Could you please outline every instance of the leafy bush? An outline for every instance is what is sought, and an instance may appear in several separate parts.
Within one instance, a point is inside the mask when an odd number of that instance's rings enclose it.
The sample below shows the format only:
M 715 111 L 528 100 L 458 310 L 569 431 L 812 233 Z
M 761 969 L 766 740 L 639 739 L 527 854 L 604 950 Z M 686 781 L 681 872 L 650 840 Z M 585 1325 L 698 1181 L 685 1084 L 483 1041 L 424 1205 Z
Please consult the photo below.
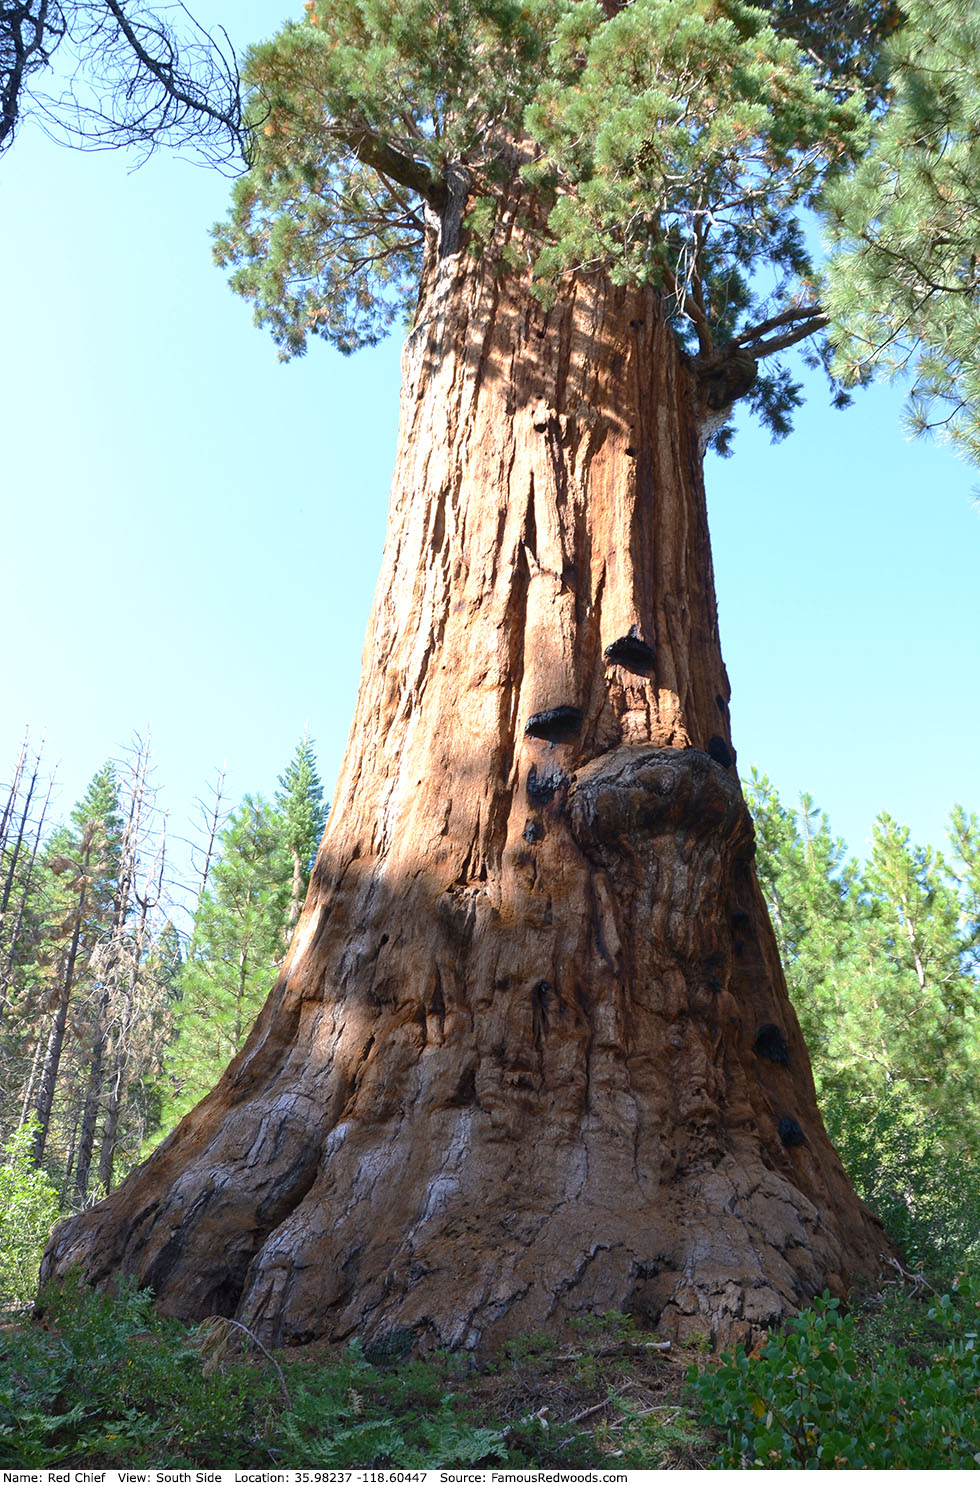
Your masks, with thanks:
M 750 1357 L 741 1346 L 719 1366 L 688 1374 L 688 1380 L 704 1412 L 725 1430 L 725 1440 L 717 1464 L 731 1468 L 869 1468 L 874 1469 L 975 1468 L 980 1462 L 976 1409 L 980 1386 L 980 1279 L 963 1277 L 953 1294 L 941 1296 L 926 1313 L 937 1339 L 933 1354 L 917 1358 L 902 1345 L 879 1340 L 872 1350 L 864 1345 L 855 1314 L 842 1315 L 837 1300 L 825 1296 L 768 1342 L 757 1357 Z
M 26 1124 L 10 1138 L 0 1157 L 0 1310 L 26 1306 L 32 1301 L 37 1285 L 38 1268 L 46 1241 L 59 1215 L 57 1196 L 46 1175 L 34 1168 L 31 1156 L 33 1125 Z

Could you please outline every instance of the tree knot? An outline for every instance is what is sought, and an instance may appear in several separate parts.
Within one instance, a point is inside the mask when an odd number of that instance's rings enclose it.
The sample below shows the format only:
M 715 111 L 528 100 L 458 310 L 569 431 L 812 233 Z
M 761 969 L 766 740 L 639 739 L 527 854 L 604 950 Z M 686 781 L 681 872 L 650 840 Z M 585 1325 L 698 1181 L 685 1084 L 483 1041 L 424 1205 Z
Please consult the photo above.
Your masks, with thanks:
M 751 353 L 738 347 L 731 347 L 706 360 L 695 358 L 693 365 L 698 381 L 700 399 L 707 414 L 725 412 L 752 389 L 758 375 L 758 362 Z

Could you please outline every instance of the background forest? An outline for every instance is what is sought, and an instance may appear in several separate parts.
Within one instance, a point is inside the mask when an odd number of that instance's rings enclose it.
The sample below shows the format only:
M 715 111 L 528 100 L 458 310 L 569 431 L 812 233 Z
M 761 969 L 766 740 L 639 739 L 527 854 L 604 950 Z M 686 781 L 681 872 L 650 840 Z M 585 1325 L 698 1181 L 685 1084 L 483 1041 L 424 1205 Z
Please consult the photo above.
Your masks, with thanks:
M 0 1122 L 9 1157 L 41 1173 L 31 1200 L 43 1198 L 32 1221 L 38 1237 L 53 1211 L 66 1211 L 99 1199 L 209 1090 L 241 1045 L 276 976 L 301 907 L 326 814 L 312 740 L 304 733 L 270 797 L 248 793 L 233 808 L 220 775 L 201 804 L 194 836 L 168 840 L 166 819 L 156 807 L 149 743 L 137 738 L 121 759 L 104 763 L 64 822 L 50 819 L 52 780 L 26 735 L 5 796 L 0 837 L 3 876 L 0 891 Z M 0 1280 L 6 1301 L 29 1299 L 36 1280 L 37 1253 L 19 1240 L 0 1253 Z M 20 1220 L 9 1210 L 0 1210 L 2 1229 Z

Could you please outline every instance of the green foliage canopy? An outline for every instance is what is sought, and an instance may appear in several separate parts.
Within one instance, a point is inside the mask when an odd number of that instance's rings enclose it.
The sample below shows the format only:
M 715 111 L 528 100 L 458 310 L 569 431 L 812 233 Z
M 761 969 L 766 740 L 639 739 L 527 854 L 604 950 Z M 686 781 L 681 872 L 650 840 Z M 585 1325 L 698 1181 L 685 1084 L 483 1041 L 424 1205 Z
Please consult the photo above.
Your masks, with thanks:
M 817 332 L 825 322 L 811 292 L 812 270 L 798 216 L 823 180 L 864 147 L 869 123 L 850 58 L 864 44 L 828 25 L 829 64 L 772 27 L 767 12 L 735 0 L 633 0 L 626 7 L 586 0 L 396 0 L 308 0 L 306 18 L 251 52 L 246 68 L 257 131 L 254 168 L 237 185 L 231 217 L 216 232 L 216 255 L 286 357 L 303 352 L 310 334 L 322 336 L 346 352 L 374 342 L 415 308 L 425 240 L 458 193 L 468 197 L 470 246 L 504 252 L 495 235 L 505 208 L 522 230 L 510 244 L 512 269 L 532 263 L 536 292 L 546 299 L 571 272 L 600 272 L 620 282 L 659 287 L 682 339 L 706 363 L 734 348 L 756 363 Z M 773 432 L 782 433 L 797 390 L 779 373 L 761 379 L 753 397 Z M 801 21 L 790 4 L 775 7 L 788 33 Z M 859 5 L 863 20 L 883 8 Z
M 282 825 L 286 845 L 291 855 L 302 864 L 304 890 L 330 808 L 324 801 L 322 783 L 318 771 L 314 745 L 308 731 L 304 731 L 283 774 L 279 776 L 275 802 Z
M 858 383 L 878 367 L 890 376 L 906 374 L 912 379 L 907 418 L 913 432 L 937 428 L 968 458 L 980 462 L 980 37 L 980 11 L 972 0 L 907 0 L 907 21 L 890 48 L 895 101 L 883 117 L 873 147 L 852 174 L 834 183 L 826 193 L 825 214 L 833 252 L 827 300 L 833 314 L 838 372 L 847 380 Z
M 176 1041 L 167 1063 L 175 1093 L 166 1121 L 172 1124 L 209 1091 L 245 1039 L 257 1011 L 274 982 L 284 948 L 283 931 L 288 905 L 291 866 L 280 823 L 270 803 L 258 796 L 246 795 L 240 807 L 232 814 L 220 838 L 220 855 L 197 909 L 190 947 L 179 980 L 181 1000 L 176 1013 Z
M 164 1059 L 164 1081 L 171 1088 L 159 1122 L 167 1130 L 215 1085 L 230 1060 L 242 1047 L 257 1014 L 275 983 L 309 879 L 311 866 L 328 813 L 312 740 L 305 731 L 279 781 L 274 801 L 248 794 L 228 819 L 217 840 L 217 858 L 196 908 L 190 944 L 183 964 L 176 963 L 173 971 L 178 1003 L 175 1016 L 175 1038 Z

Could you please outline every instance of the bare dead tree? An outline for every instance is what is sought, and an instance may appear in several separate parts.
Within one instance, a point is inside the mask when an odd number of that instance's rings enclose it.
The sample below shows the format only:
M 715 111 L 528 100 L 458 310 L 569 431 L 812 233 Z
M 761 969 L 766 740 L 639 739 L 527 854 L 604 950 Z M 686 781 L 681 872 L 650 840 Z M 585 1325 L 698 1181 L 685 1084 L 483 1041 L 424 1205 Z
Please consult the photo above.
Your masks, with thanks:
M 175 895 L 181 923 L 180 933 L 182 940 L 186 941 L 198 907 L 206 891 L 215 856 L 217 837 L 229 815 L 226 799 L 227 787 L 227 764 L 214 769 L 214 780 L 206 785 L 206 797 L 195 796 L 196 817 L 191 821 L 191 837 L 178 835 L 174 838 L 180 846 L 186 847 L 192 881 L 188 882 L 182 869 L 179 876 L 168 878 L 166 885 Z
M 11 895 L 16 877 L 18 863 L 28 827 L 31 804 L 38 780 L 40 770 L 41 752 L 40 747 L 35 755 L 33 770 L 27 784 L 26 793 L 21 807 L 19 824 L 11 846 L 5 851 L 6 859 L 0 891 L 0 943 L 3 942 L 7 913 Z M 4 841 L 2 845 L 6 848 L 8 842 Z M 3 1008 L 0 1001 L 0 1017 Z
M 29 859 L 22 874 L 16 912 L 8 931 L 6 921 L 1 942 L 6 942 L 6 956 L 0 975 L 0 1021 L 4 1016 L 8 1002 L 13 973 L 24 925 L 25 913 L 30 897 L 38 853 L 43 840 L 44 827 L 54 792 L 56 775 L 56 768 L 49 777 L 47 789 L 38 819 L 34 826 Z
M 118 1013 L 123 984 L 128 981 L 134 952 L 130 927 L 144 816 L 148 801 L 148 776 L 150 768 L 149 735 L 145 741 L 137 735 L 131 749 L 128 811 L 120 843 L 119 861 L 109 934 L 92 955 L 98 961 L 97 986 L 91 1022 L 88 1072 L 80 1132 L 74 1184 L 77 1199 L 83 1202 L 87 1192 L 98 1121 L 104 1094 L 104 1071 L 112 1020 Z
M 149 938 L 151 921 L 163 898 L 166 852 L 166 821 L 164 817 L 157 855 L 141 892 L 137 885 L 133 893 L 138 912 L 133 931 L 127 978 L 117 1020 L 100 1152 L 98 1178 L 101 1189 L 106 1192 L 111 1188 L 119 1139 L 121 1116 L 134 1072 L 135 1053 L 133 1031 L 140 1018 L 140 974 Z
M 0 0 L 0 153 L 11 144 L 18 124 L 28 112 L 58 141 L 90 150 L 134 145 L 145 158 L 161 145 L 192 150 L 211 164 L 228 165 L 247 157 L 248 135 L 236 56 L 226 32 L 208 33 L 181 3 L 151 11 L 138 0 Z M 55 53 L 59 69 L 65 63 L 53 92 L 41 92 L 34 84 L 38 75 L 56 76 Z
M 216 838 L 228 815 L 228 811 L 224 804 L 226 788 L 226 765 L 223 764 L 217 774 L 215 782 L 208 785 L 210 800 L 195 799 L 200 817 L 200 835 L 203 842 L 192 847 L 192 861 L 198 878 L 197 897 L 198 903 L 206 890 L 214 855 Z
M 8 831 L 15 810 L 20 788 L 20 784 L 26 762 L 29 740 L 29 727 L 25 732 L 9 789 L 0 820 L 0 852 L 6 850 Z

